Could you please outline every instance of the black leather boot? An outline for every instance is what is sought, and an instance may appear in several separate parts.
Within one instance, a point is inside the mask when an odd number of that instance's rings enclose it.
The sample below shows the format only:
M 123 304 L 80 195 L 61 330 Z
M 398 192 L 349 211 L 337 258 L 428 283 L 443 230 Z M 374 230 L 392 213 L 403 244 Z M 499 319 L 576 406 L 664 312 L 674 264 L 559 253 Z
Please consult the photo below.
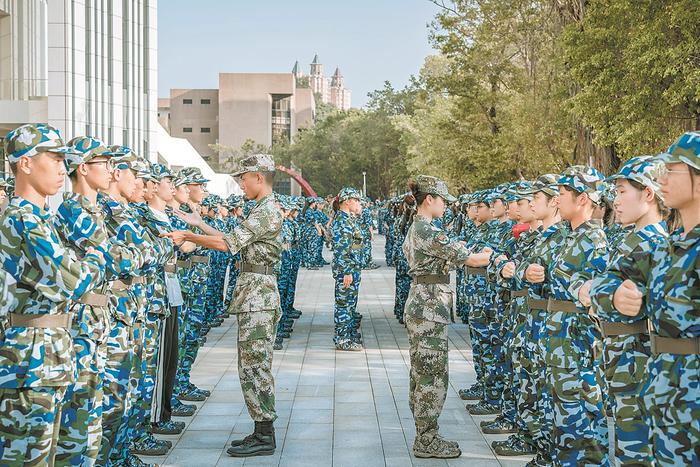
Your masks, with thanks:
M 275 434 L 272 420 L 267 422 L 255 422 L 255 430 L 253 434 L 239 441 L 233 441 L 230 448 L 226 451 L 228 455 L 234 457 L 248 457 L 273 455 L 276 447 Z

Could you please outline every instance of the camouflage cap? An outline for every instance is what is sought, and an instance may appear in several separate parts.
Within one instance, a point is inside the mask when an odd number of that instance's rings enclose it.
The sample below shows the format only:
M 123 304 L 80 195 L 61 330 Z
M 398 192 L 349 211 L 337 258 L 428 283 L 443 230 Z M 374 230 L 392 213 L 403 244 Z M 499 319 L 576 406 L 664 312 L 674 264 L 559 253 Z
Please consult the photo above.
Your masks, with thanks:
M 663 153 L 657 156 L 658 160 L 664 163 L 684 163 L 700 171 L 700 132 L 686 132 Z
M 594 203 L 599 203 L 603 193 L 598 189 L 605 178 L 599 171 L 592 167 L 578 165 L 570 167 L 563 172 L 557 182 L 558 186 L 568 186 L 580 193 L 586 193 Z
M 357 189 L 350 187 L 345 187 L 338 193 L 338 202 L 341 203 L 348 199 L 361 199 L 361 193 Z
M 173 173 L 173 184 L 175 187 L 179 187 L 183 185 L 187 185 L 189 182 L 189 178 L 180 171 L 179 172 Z
M 606 180 L 601 183 L 596 190 L 600 193 L 600 199 L 599 203 L 605 201 L 611 205 L 613 204 L 617 194 L 617 192 L 615 184 L 610 182 Z
M 447 185 L 444 181 L 436 177 L 424 175 L 420 175 L 416 177 L 416 182 L 417 190 L 420 192 L 429 194 L 439 196 L 449 203 L 456 201 L 456 198 L 449 193 Z
M 555 174 L 545 174 L 540 176 L 532 183 L 530 188 L 526 188 L 520 191 L 527 193 L 528 192 L 533 195 L 538 192 L 542 192 L 550 196 L 559 196 L 558 183 L 560 176 Z
M 3 149 L 8 162 L 15 163 L 23 156 L 32 157 L 42 152 L 49 152 L 63 154 L 75 153 L 75 150 L 64 143 L 59 130 L 47 124 L 27 124 L 21 126 L 10 132 L 6 135 L 3 141 Z
M 89 162 L 96 157 L 111 157 L 116 154 L 109 150 L 107 146 L 99 139 L 91 137 L 80 136 L 69 141 L 67 145 L 75 150 L 75 152 L 66 154 L 64 161 L 68 174 L 73 173 L 80 164 Z
M 151 164 L 151 173 L 152 177 L 159 181 L 163 180 L 165 178 L 174 178 L 174 174 L 169 168 L 162 164 L 158 163 L 153 163 L 155 164 Z
M 140 159 L 138 155 L 127 146 L 113 145 L 108 147 L 108 150 L 113 154 L 112 159 L 112 164 L 115 169 L 132 169 L 136 170 L 135 166 Z
M 156 183 L 159 181 L 153 174 L 151 167 L 151 163 L 144 159 L 139 157 L 134 163 L 132 167 L 136 172 L 136 177 Z
M 0 189 L 4 189 L 9 186 L 9 184 L 4 178 L 0 177 Z
M 512 195 L 516 201 L 524 199 L 532 201 L 534 193 L 532 190 L 534 185 L 533 182 L 528 181 L 519 182 L 514 188 Z
M 276 169 L 273 157 L 266 154 L 255 154 L 246 157 L 239 161 L 237 171 L 232 174 L 232 176 L 237 177 L 249 172 L 275 172 Z
M 660 187 L 657 179 L 662 168 L 662 163 L 660 159 L 652 156 L 645 155 L 631 158 L 623 165 L 617 173 L 607 179 L 613 183 L 615 180 L 624 179 L 632 180 L 646 187 L 651 188 L 657 195 L 660 191 Z
M 199 168 L 193 167 L 185 167 L 179 172 L 184 176 L 188 178 L 188 184 L 202 184 L 206 183 L 210 181 L 204 177 Z

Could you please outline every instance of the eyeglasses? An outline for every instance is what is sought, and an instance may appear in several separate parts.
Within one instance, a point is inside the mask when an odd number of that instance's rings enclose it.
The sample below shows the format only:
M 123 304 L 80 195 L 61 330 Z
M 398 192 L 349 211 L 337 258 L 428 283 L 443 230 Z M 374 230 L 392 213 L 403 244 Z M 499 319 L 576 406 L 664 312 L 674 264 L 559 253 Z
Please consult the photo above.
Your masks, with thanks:
M 674 170 L 668 169 L 666 165 L 662 164 L 656 169 L 654 174 L 656 178 L 663 177 L 665 177 L 671 174 L 676 173 L 690 174 L 689 170 L 688 169 L 684 170 Z

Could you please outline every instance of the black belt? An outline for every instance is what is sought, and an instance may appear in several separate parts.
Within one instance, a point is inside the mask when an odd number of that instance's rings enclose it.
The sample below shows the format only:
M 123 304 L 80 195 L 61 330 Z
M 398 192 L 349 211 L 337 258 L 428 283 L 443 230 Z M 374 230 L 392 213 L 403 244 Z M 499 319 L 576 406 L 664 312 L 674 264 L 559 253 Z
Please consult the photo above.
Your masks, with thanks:
M 623 335 L 646 334 L 648 333 L 648 325 L 646 320 L 642 320 L 631 323 L 613 322 L 600 321 L 602 333 L 605 337 Z
M 268 275 L 276 275 L 274 268 L 272 266 L 264 265 L 259 265 L 248 263 L 241 263 L 240 270 L 241 273 L 254 273 Z
M 650 334 L 652 353 L 656 355 L 663 353 L 667 353 L 679 355 L 700 355 L 700 337 L 686 338 L 682 338 L 662 337 L 653 332 Z
M 416 284 L 450 284 L 450 276 L 446 274 L 429 274 L 427 275 L 423 275 L 417 276 L 413 279 Z

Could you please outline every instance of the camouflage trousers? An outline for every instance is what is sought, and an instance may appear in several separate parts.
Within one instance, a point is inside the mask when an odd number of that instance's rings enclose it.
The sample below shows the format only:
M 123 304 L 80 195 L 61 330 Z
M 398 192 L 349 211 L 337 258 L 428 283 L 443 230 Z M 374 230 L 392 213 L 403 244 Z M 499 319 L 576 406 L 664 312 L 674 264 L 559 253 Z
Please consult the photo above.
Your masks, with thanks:
M 150 418 L 158 370 L 158 355 L 164 316 L 151 313 L 147 313 L 144 327 L 141 366 L 141 376 L 133 393 L 132 411 L 129 416 L 130 420 L 129 441 L 133 441 L 141 437 L 150 430 Z
M 522 359 L 521 355 L 524 351 L 525 331 L 525 323 L 527 308 L 525 297 L 514 297 L 510 302 L 504 322 L 505 335 L 504 346 L 505 361 L 504 366 L 504 386 L 502 398 L 502 413 L 505 418 L 516 425 L 521 434 L 528 429 L 519 414 L 518 405 L 519 394 L 523 369 L 521 365 Z
M 641 393 L 643 412 L 645 419 L 651 428 L 653 456 L 657 465 L 663 466 L 670 465 L 696 466 L 700 464 L 700 355 L 675 355 L 663 353 L 651 357 L 647 366 L 647 378 Z
M 357 327 L 354 316 L 356 312 L 361 276 L 359 270 L 352 273 L 353 280 L 349 287 L 345 288 L 343 284 L 343 275 L 335 275 L 335 294 L 334 317 L 335 327 L 334 342 L 336 343 L 341 339 L 349 337 Z
M 296 292 L 296 288 L 299 270 L 301 265 L 301 254 L 296 250 L 292 256 L 292 262 L 291 267 L 290 278 L 288 284 L 289 290 L 285 299 L 286 303 L 281 306 L 284 306 L 290 311 L 294 309 L 294 304 Z
M 66 387 L 36 387 L 32 388 L 0 388 L 0 457 L 3 466 L 43 466 L 52 464 L 59 436 L 59 429 Z
M 183 362 L 187 346 L 187 332 L 186 328 L 187 318 L 187 310 L 183 305 L 178 314 L 178 363 L 176 371 L 174 390 L 176 394 L 180 388 L 185 386 L 188 380 L 184 373 Z M 186 296 L 183 296 L 186 305 L 187 301 Z
M 464 282 L 465 278 L 465 273 L 464 269 L 460 267 L 456 271 L 456 293 L 455 308 L 456 314 L 464 323 L 468 323 L 468 317 L 467 312 L 465 292 Z
M 370 266 L 373 261 L 372 254 L 372 245 L 370 236 L 369 232 L 363 232 L 362 251 L 361 249 L 362 255 L 362 266 L 366 267 Z
M 238 368 L 240 381 L 243 394 L 249 414 L 254 421 L 274 421 L 277 417 L 275 406 L 274 379 L 272 374 L 273 344 L 275 338 L 277 323 L 280 317 L 280 309 L 245 312 L 237 314 L 238 328 Z
M 411 278 L 408 272 L 408 265 L 406 261 L 401 259 L 396 262 L 395 279 L 395 289 L 396 287 L 395 298 L 394 313 L 397 318 L 403 318 L 406 304 L 410 290 Z
M 487 332 L 482 350 L 482 363 L 484 367 L 484 400 L 491 405 L 501 406 L 502 397 L 507 369 L 504 345 L 505 335 L 504 315 L 507 304 L 494 289 L 492 282 L 485 294 L 486 299 L 483 306 L 486 316 Z
M 184 390 L 190 381 L 191 369 L 199 350 L 199 339 L 202 323 L 202 318 L 205 300 L 205 296 L 201 291 L 200 284 L 195 284 L 192 291 L 200 291 L 200 293 L 195 293 L 184 297 L 186 309 L 186 313 L 182 313 L 185 321 L 182 327 L 185 332 L 185 341 L 184 346 L 180 348 L 178 369 L 176 379 L 176 386 L 174 392 L 178 393 Z
M 631 335 L 613 336 L 604 338 L 603 359 L 604 372 L 610 396 L 609 400 L 615 420 L 615 454 L 619 465 L 628 466 L 654 466 L 654 459 L 652 455 L 650 428 L 642 414 L 641 401 L 639 397 L 646 374 L 646 368 L 651 352 L 651 347 L 648 335 Z
M 55 461 L 57 466 L 87 466 L 95 464 L 99 452 L 102 439 L 103 382 L 106 351 L 106 341 L 99 344 L 91 339 L 79 336 L 73 339 L 76 358 L 78 375 L 74 385 L 68 387 L 62 413 L 58 444 Z
M 226 254 L 222 252 L 216 251 L 211 254 L 209 274 L 207 281 L 207 291 L 205 307 L 205 312 L 206 322 L 210 323 L 216 318 L 220 316 L 224 313 L 224 284 L 226 269 Z
M 438 419 L 442 411 L 446 397 L 449 378 L 448 355 L 448 332 L 447 325 L 414 317 L 410 312 L 405 315 L 405 322 L 409 340 L 410 361 L 409 406 L 413 414 L 416 428 L 416 437 L 424 436 L 431 437 L 438 433 L 439 428 Z
M 394 240 L 390 230 L 386 233 L 385 244 L 385 259 L 386 263 L 389 267 L 393 266 L 393 248 Z
M 319 235 L 314 231 L 311 244 L 312 250 L 312 265 L 320 266 L 324 264 L 324 260 L 322 255 L 323 251 L 324 240 L 322 236 Z
M 115 319 L 112 323 L 112 328 L 107 339 L 103 388 L 102 411 L 102 440 L 98 457 L 98 465 L 105 465 L 110 457 L 111 450 L 115 445 L 118 433 L 125 421 L 130 407 L 129 388 L 131 371 L 134 364 L 134 327 L 129 326 Z
M 483 349 L 487 342 L 489 328 L 487 323 L 483 316 L 475 312 L 476 308 L 472 307 L 469 314 L 468 325 L 470 337 L 470 342 L 472 349 L 472 354 L 473 362 L 477 379 L 477 383 L 483 386 L 484 380 L 484 367 L 482 358 L 483 354 Z
M 138 409 L 139 385 L 143 372 L 143 352 L 145 325 L 142 321 L 137 321 L 131 329 L 132 333 L 131 345 L 133 350 L 132 361 L 128 378 L 127 393 L 127 407 L 122 417 L 115 441 L 110 455 L 112 460 L 118 460 L 126 458 L 128 454 L 129 443 L 133 438 L 134 431 L 138 420 L 133 416 Z
M 604 385 L 602 372 L 599 367 L 568 369 L 548 366 L 548 386 L 552 395 L 553 417 L 553 426 L 552 439 L 554 464 L 567 466 L 584 465 L 609 466 L 607 421 L 603 409 L 603 391 Z
M 224 302 L 224 312 L 227 311 L 232 300 L 239 273 L 239 270 L 236 266 L 236 261 L 231 260 L 229 266 L 229 276 Z

